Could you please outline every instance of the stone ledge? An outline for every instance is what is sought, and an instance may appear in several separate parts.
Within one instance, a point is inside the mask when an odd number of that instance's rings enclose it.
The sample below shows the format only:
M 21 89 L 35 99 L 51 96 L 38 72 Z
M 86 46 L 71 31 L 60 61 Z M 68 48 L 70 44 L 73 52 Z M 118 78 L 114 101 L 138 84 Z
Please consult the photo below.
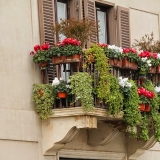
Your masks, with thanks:
M 122 112 L 119 114 L 115 116 L 111 115 L 107 115 L 107 113 L 106 109 L 99 108 L 95 108 L 94 111 L 88 112 L 84 112 L 83 107 L 73 107 L 71 108 L 67 108 L 53 109 L 53 113 L 54 112 L 50 117 L 50 118 L 54 117 L 52 118 L 59 117 L 67 117 L 78 116 L 83 115 L 96 116 L 98 119 L 103 120 L 123 120 L 123 112 Z

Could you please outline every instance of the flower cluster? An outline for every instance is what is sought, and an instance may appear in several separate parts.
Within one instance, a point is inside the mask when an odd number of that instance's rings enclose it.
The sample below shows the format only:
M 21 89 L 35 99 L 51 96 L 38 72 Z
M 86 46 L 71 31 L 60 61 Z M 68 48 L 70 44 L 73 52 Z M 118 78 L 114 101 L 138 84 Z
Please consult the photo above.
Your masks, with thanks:
M 150 60 L 146 57 L 142 58 L 141 57 L 142 62 L 146 62 L 148 66 L 152 66 L 151 61 L 152 60 Z
M 140 89 L 139 87 L 137 91 L 140 97 L 141 95 L 146 97 L 149 98 L 154 98 L 155 94 L 153 92 L 149 91 L 146 89 L 142 87 Z
M 118 47 L 114 45 L 108 45 L 108 49 L 115 50 L 113 51 L 118 52 L 122 54 L 123 50 L 121 47 Z
M 30 55 L 34 55 L 34 54 L 38 53 L 39 50 L 44 51 L 49 49 L 50 47 L 49 43 L 47 42 L 45 43 L 41 46 L 39 45 L 35 45 L 34 47 L 34 51 L 36 52 L 31 51 L 33 52 L 30 52 Z
M 55 78 L 52 82 L 52 86 L 56 87 L 55 88 L 55 90 L 58 94 L 58 92 L 64 92 L 69 93 L 70 91 L 70 87 L 69 83 L 68 85 L 69 81 L 66 83 L 61 77 L 60 80 L 56 77 Z
M 123 52 L 124 54 L 131 53 L 137 53 L 136 49 L 130 48 L 123 48 Z
M 81 44 L 81 42 L 76 39 L 72 38 L 67 38 L 63 39 L 60 43 L 59 41 L 58 46 L 63 46 L 67 45 L 80 46 Z
M 132 86 L 132 85 L 129 81 L 128 83 L 128 78 L 124 78 L 120 77 L 118 78 L 119 84 L 120 86 L 124 88 L 124 87 L 128 87 L 131 88 Z
M 105 43 L 102 44 L 98 43 L 97 45 L 101 47 L 105 47 L 108 48 L 108 44 L 103 44 Z
M 144 51 L 140 53 L 139 56 L 142 57 L 153 58 L 157 59 L 158 58 L 157 54 L 158 55 L 157 53 L 153 53 L 148 51 Z

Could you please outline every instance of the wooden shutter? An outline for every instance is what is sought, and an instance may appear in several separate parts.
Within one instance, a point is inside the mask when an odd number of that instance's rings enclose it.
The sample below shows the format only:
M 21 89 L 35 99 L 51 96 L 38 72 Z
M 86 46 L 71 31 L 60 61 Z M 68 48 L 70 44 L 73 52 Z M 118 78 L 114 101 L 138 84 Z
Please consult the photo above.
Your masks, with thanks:
M 95 4 L 95 0 L 84 0 L 84 12 L 85 18 L 89 18 L 88 19 L 95 22 L 96 24 L 96 15 Z M 97 43 L 97 36 L 93 35 L 94 36 L 90 36 L 89 43 L 86 45 L 89 47 L 91 43 Z
M 130 17 L 129 10 L 128 8 L 124 8 L 119 6 L 117 8 L 117 19 L 118 35 L 118 46 L 125 48 L 130 47 Z
M 52 47 L 55 42 L 56 44 L 56 38 L 53 34 L 52 31 L 51 26 L 55 24 L 55 17 L 56 13 L 55 11 L 56 9 L 55 5 L 54 0 L 38 0 L 39 4 L 39 16 L 40 32 L 40 41 L 41 45 L 45 43 L 45 42 L 49 42 L 49 43 Z M 50 61 L 47 71 L 47 78 L 49 83 L 51 83 L 54 78 L 55 77 L 57 76 L 56 69 L 57 71 L 56 66 L 54 66 Z

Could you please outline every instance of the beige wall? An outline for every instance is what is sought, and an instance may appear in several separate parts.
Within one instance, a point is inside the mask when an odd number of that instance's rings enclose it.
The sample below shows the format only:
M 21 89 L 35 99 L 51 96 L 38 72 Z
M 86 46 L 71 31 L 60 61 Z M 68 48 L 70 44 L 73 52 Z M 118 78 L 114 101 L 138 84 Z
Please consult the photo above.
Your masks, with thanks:
M 39 36 L 38 13 L 37 0 L 0 0 L 0 58 L 0 115 L 1 119 L 0 124 L 0 159 L 10 160 L 11 159 L 15 160 L 22 159 L 42 159 L 41 148 L 41 122 L 35 113 L 33 104 L 31 100 L 32 87 L 33 83 L 40 81 L 38 69 L 32 62 L 32 58 L 29 54 L 35 44 L 39 44 Z M 146 33 L 154 32 L 156 39 L 159 39 L 159 25 L 160 1 L 158 0 L 122 0 L 107 0 L 121 6 L 130 8 L 131 22 L 131 35 L 132 43 L 135 38 L 139 38 Z M 159 150 L 157 151 L 146 151 L 148 152 L 137 160 L 141 160 L 148 155 L 148 160 L 158 160 Z M 69 144 L 64 147 L 66 148 L 71 148 L 78 143 L 73 142 L 73 145 Z M 159 148 L 158 144 L 155 149 Z M 83 142 L 85 138 L 80 141 Z M 14 152 L 14 158 L 12 156 Z

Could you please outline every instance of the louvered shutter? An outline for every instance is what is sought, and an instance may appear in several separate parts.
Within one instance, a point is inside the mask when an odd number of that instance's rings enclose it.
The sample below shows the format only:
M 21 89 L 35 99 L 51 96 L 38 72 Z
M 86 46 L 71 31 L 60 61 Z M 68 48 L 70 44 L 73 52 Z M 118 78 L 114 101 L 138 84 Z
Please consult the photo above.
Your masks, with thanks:
M 117 18 L 118 24 L 117 22 L 118 30 L 118 45 L 121 47 L 125 48 L 130 47 L 130 17 L 129 10 L 128 8 L 124 8 L 119 6 L 117 8 Z
M 40 31 L 40 40 L 41 44 L 44 44 L 45 42 L 49 42 L 49 43 L 52 47 L 55 42 L 56 44 L 56 38 L 53 34 L 52 31 L 51 26 L 55 24 L 55 8 L 54 0 L 38 0 L 39 4 L 39 15 Z M 56 68 L 50 61 L 49 66 L 47 72 L 47 78 L 49 83 L 51 83 L 54 78 L 57 74 L 56 73 Z
M 93 0 L 84 0 L 84 12 L 85 18 L 89 18 L 88 19 L 95 22 L 96 24 L 96 14 L 95 5 L 95 1 Z M 86 45 L 89 47 L 91 43 L 97 43 L 97 36 L 96 35 L 92 35 L 91 37 L 90 35 L 89 43 Z

